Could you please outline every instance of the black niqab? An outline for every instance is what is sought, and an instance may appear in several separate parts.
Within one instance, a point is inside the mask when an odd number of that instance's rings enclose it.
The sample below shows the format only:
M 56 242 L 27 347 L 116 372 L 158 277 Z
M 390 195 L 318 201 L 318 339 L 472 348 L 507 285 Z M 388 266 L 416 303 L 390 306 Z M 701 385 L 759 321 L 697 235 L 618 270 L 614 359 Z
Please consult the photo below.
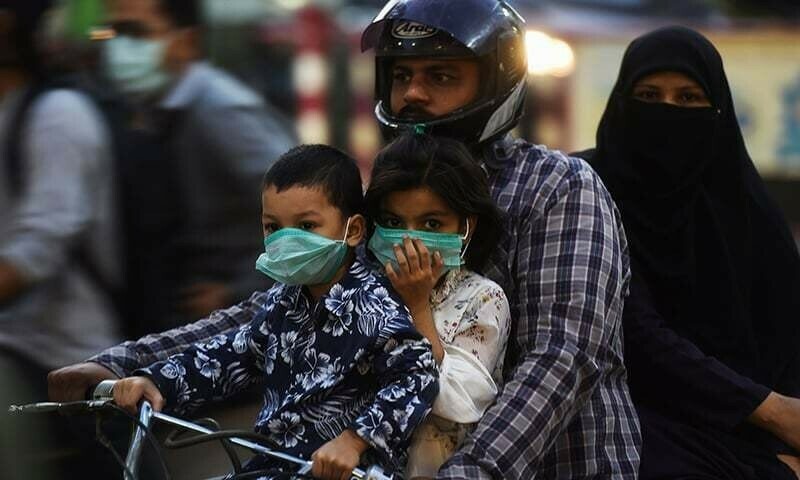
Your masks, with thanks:
M 632 268 L 648 285 L 655 298 L 657 310 L 674 330 L 741 374 L 782 393 L 795 395 L 798 378 L 798 316 L 800 312 L 800 259 L 783 217 L 769 198 L 747 152 L 735 114 L 732 98 L 719 53 L 705 37 L 687 28 L 669 26 L 636 39 L 626 51 L 618 79 L 598 129 L 596 152 L 591 161 L 619 205 L 631 249 Z M 713 108 L 684 108 L 661 104 L 649 104 L 631 99 L 634 83 L 648 74 L 671 70 L 689 75 L 703 87 Z

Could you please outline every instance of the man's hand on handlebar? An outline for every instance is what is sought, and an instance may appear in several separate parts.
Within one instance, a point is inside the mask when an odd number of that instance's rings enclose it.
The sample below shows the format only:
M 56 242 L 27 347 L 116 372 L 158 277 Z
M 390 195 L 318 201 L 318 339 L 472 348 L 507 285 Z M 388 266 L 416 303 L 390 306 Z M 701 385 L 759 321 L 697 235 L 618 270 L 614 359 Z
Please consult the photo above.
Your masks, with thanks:
M 48 396 L 51 401 L 62 402 L 80 401 L 86 399 L 87 390 L 104 380 L 115 379 L 119 378 L 112 371 L 99 364 L 92 362 L 85 362 L 64 367 L 50 372 L 47 377 L 48 385 Z
M 113 389 L 114 400 L 116 404 L 133 414 L 137 413 L 139 403 L 143 400 L 149 401 L 155 411 L 161 411 L 165 404 L 165 401 L 160 391 L 154 383 L 149 378 L 138 376 L 140 377 L 128 377 L 116 382 Z

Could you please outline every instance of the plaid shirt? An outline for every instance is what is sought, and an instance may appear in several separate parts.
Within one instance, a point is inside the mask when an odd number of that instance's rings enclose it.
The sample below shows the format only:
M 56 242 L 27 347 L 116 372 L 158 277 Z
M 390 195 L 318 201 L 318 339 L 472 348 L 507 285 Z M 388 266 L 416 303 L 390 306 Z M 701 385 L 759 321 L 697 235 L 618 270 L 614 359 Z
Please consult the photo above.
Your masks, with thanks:
M 620 219 L 612 200 L 599 178 L 584 162 L 545 148 L 507 139 L 495 144 L 495 153 L 484 162 L 494 199 L 507 216 L 505 233 L 483 273 L 503 287 L 509 299 L 513 324 L 508 350 L 506 384 L 500 396 L 459 451 L 441 470 L 437 479 L 540 479 L 558 478 L 633 479 L 637 477 L 641 441 L 637 415 L 629 395 L 623 362 L 621 316 L 629 279 L 627 246 Z M 248 316 L 240 312 L 258 307 L 257 293 L 251 300 L 190 325 L 114 347 L 93 359 L 122 375 L 186 348 L 190 344 L 239 326 Z
M 503 287 L 510 301 L 512 324 L 505 387 L 494 405 L 486 414 L 457 454 L 440 471 L 437 479 L 549 479 L 554 478 L 633 479 L 637 477 L 641 441 L 638 420 L 627 386 L 623 356 L 621 315 L 630 277 L 626 242 L 619 215 L 610 196 L 595 173 L 583 161 L 524 142 L 507 140 L 496 143 L 493 155 L 484 162 L 495 202 L 507 215 L 505 232 L 484 273 Z

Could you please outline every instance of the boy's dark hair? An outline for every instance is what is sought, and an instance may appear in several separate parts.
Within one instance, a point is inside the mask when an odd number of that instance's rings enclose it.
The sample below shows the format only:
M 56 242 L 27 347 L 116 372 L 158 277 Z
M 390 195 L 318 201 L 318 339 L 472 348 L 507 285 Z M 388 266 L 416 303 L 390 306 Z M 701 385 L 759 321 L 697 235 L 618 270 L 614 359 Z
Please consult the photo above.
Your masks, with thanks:
M 175 26 L 180 28 L 185 27 L 199 27 L 203 25 L 203 13 L 200 0 L 159 0 L 159 4 L 161 9 L 170 19 Z
M 378 219 L 383 200 L 389 193 L 423 187 L 427 187 L 437 194 L 458 214 L 464 217 L 475 215 L 479 219 L 465 256 L 465 262 L 468 269 L 479 271 L 492 250 L 496 247 L 502 227 L 502 214 L 491 198 L 486 175 L 462 142 L 447 138 L 416 134 L 406 134 L 399 137 L 378 153 L 372 173 L 372 178 L 364 200 L 370 230 Z
M 293 186 L 314 187 L 321 188 L 332 205 L 339 209 L 345 217 L 362 213 L 363 205 L 363 193 L 360 173 L 355 160 L 342 151 L 330 146 L 318 144 L 296 146 L 283 154 L 267 171 L 262 182 L 262 190 L 274 185 L 279 193 Z

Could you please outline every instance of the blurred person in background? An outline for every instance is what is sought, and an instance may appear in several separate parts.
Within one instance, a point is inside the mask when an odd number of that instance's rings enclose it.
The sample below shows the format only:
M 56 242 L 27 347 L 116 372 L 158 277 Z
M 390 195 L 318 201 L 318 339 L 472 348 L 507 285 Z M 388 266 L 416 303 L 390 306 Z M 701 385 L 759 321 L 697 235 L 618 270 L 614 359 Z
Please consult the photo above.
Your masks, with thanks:
M 61 79 L 71 73 L 43 61 L 35 34 L 50 3 L 44 0 L 0 1 L 0 190 L 0 382 L 0 425 L 0 468 L 4 479 L 40 478 L 47 463 L 59 455 L 54 449 L 53 425 L 44 426 L 44 417 L 11 418 L 6 412 L 9 404 L 41 401 L 47 397 L 45 377 L 48 370 L 74 362 L 119 340 L 117 318 L 109 290 L 121 280 L 114 204 L 111 139 L 102 117 L 91 99 L 78 89 L 65 86 Z
M 404 131 L 421 129 L 435 135 L 449 136 L 467 142 L 487 176 L 493 199 L 507 215 L 499 245 L 495 246 L 482 273 L 503 287 L 510 302 L 512 325 L 505 371 L 506 386 L 459 451 L 439 472 L 438 479 L 508 478 L 635 478 L 638 470 L 639 425 L 626 382 L 621 333 L 622 301 L 629 275 L 626 242 L 612 199 L 594 172 L 582 161 L 508 136 L 522 113 L 527 71 L 524 49 L 524 21 L 507 3 L 495 0 L 392 0 L 365 31 L 361 46 L 376 49 L 378 107 L 375 115 L 388 138 Z M 112 371 L 121 377 L 192 345 L 238 327 L 235 317 L 214 313 L 203 321 L 113 347 L 86 362 L 50 374 L 53 398 L 68 399 L 104 377 L 97 373 Z
M 642 426 L 643 442 L 640 476 L 644 479 L 712 478 L 717 479 L 791 479 L 800 476 L 800 321 L 800 259 L 786 223 L 768 194 L 748 154 L 739 127 L 721 58 L 714 46 L 699 33 L 679 26 L 652 32 L 633 41 L 625 53 L 618 78 L 598 130 L 596 151 L 584 152 L 603 179 L 620 208 L 631 247 L 632 269 L 631 292 L 624 309 L 625 352 L 631 390 Z
M 246 298 L 252 291 L 264 289 L 264 280 L 252 267 L 261 247 L 257 201 L 262 173 L 278 156 L 294 144 L 293 136 L 254 91 L 204 60 L 201 0 L 111 0 L 107 1 L 108 39 L 101 43 L 101 67 L 104 75 L 129 103 L 120 163 L 127 260 L 128 300 L 134 325 L 128 331 L 137 335 L 169 328 L 206 316 L 214 310 Z

